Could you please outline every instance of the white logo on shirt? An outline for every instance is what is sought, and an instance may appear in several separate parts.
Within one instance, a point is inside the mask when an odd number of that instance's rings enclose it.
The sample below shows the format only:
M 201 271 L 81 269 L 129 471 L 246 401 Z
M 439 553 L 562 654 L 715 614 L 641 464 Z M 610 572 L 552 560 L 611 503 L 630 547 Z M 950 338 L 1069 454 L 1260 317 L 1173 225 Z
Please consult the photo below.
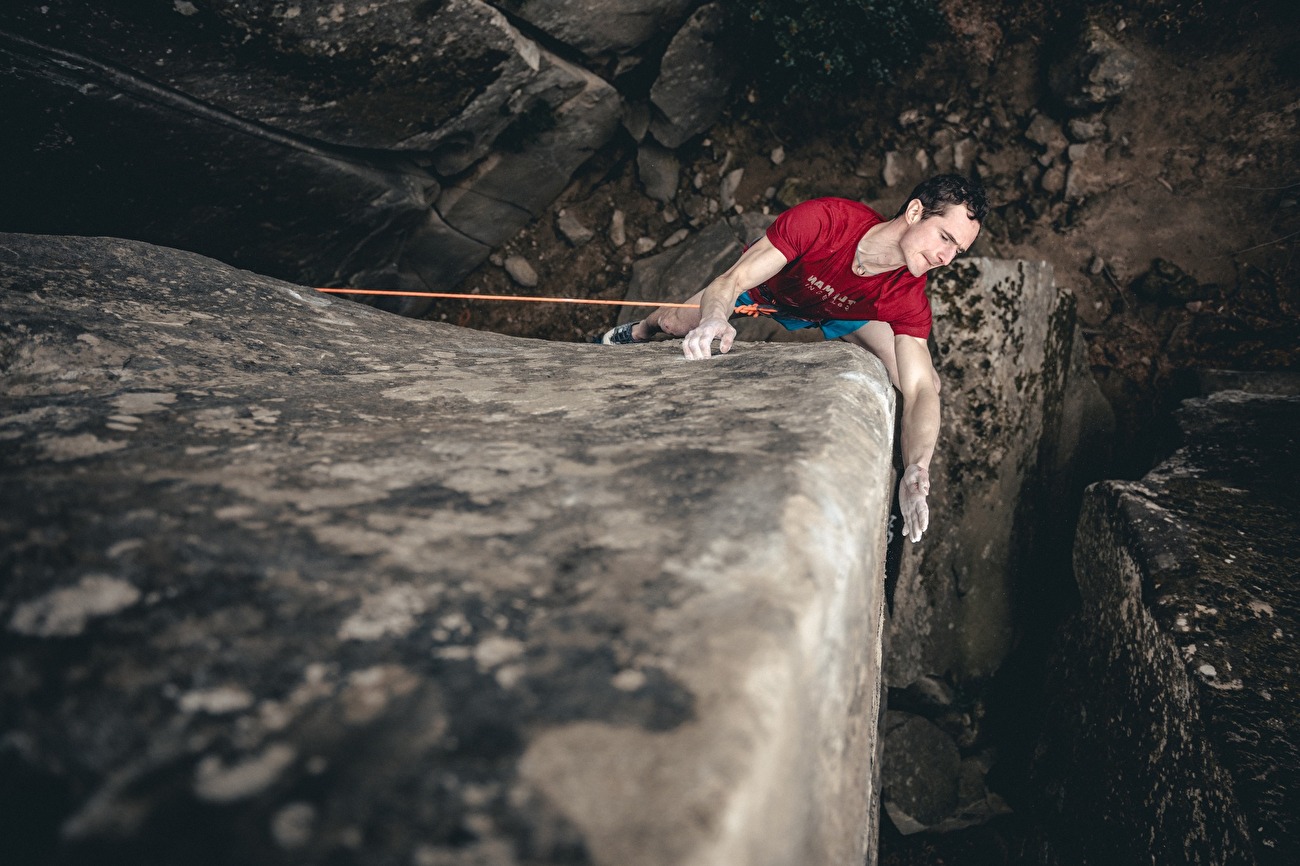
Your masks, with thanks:
M 831 286 L 816 278 L 813 274 L 807 277 L 808 288 L 813 289 L 829 297 L 835 294 L 835 289 Z

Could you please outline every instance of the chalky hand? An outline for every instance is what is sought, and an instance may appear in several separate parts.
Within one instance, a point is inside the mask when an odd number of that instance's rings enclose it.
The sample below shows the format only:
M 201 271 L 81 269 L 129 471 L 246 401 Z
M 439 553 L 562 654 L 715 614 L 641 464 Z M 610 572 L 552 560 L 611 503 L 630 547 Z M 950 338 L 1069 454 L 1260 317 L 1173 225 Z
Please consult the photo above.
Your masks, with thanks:
M 917 464 L 910 464 L 904 471 L 899 487 L 899 500 L 903 521 L 903 535 L 914 543 L 918 542 L 928 527 L 929 512 L 926 498 L 929 492 L 930 486 L 928 471 Z

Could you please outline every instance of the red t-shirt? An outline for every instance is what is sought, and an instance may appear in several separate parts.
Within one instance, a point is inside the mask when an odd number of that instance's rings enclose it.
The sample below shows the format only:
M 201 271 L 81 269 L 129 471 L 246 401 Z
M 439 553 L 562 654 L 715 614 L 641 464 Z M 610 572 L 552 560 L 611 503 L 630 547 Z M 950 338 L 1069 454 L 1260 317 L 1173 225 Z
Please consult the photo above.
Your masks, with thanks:
M 779 215 L 766 232 L 767 239 L 787 258 L 789 264 L 757 290 L 766 300 L 799 317 L 817 321 L 830 319 L 885 321 L 896 333 L 927 339 L 931 328 L 931 311 L 925 292 L 926 276 L 914 277 L 906 268 L 861 278 L 851 271 L 856 247 L 868 229 L 886 220 L 867 205 L 841 198 L 818 198 L 800 204 Z

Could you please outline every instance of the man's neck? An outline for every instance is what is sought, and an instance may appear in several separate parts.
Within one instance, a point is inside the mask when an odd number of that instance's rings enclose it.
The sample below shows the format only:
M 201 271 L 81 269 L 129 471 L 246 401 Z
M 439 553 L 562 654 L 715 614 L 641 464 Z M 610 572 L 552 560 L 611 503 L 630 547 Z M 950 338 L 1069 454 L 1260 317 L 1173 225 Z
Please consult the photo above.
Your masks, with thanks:
M 858 242 L 855 253 L 855 262 L 864 265 L 868 275 L 875 275 L 895 270 L 906 265 L 899 242 L 902 232 L 906 227 L 902 219 L 897 217 L 871 227 Z

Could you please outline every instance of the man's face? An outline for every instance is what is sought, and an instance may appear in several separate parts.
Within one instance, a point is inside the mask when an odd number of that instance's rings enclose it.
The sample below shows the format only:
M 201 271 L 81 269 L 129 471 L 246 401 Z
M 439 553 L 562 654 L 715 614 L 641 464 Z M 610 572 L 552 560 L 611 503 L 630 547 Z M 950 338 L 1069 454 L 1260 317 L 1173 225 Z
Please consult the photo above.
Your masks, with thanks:
M 947 265 L 957 256 L 969 249 L 979 234 L 980 224 L 970 218 L 965 205 L 949 205 L 941 215 L 921 218 L 923 208 L 920 201 L 914 199 L 909 204 L 904 215 L 908 226 L 902 237 L 900 244 L 905 257 L 906 266 L 911 274 L 919 276 L 935 268 Z

